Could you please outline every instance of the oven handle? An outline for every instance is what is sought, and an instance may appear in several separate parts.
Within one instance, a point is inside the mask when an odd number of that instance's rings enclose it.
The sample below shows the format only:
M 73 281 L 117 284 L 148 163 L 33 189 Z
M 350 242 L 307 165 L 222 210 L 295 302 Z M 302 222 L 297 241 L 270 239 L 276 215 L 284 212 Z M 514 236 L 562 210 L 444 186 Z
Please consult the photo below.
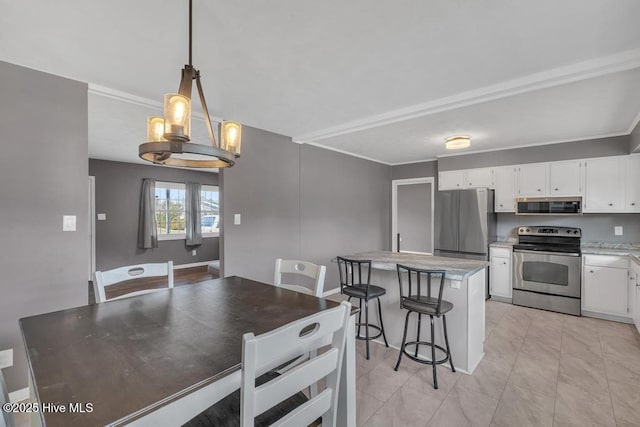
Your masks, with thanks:
M 546 255 L 563 256 L 580 257 L 581 255 L 582 254 L 570 253 L 555 252 L 539 251 L 533 251 L 518 249 L 514 249 L 513 251 L 518 253 L 537 254 Z

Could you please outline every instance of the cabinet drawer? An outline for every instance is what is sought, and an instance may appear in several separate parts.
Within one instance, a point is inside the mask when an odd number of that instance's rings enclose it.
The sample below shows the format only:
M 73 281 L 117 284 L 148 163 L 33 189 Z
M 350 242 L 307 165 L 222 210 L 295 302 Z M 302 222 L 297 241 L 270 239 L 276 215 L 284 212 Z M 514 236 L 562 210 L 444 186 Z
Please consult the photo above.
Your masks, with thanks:
M 491 249 L 490 247 L 490 254 L 491 258 L 499 257 L 500 258 L 511 258 L 512 252 L 512 250 L 505 248 L 492 247 Z
M 608 267 L 621 268 L 628 269 L 628 259 L 625 257 L 612 256 L 598 255 L 584 255 L 584 265 L 597 266 Z

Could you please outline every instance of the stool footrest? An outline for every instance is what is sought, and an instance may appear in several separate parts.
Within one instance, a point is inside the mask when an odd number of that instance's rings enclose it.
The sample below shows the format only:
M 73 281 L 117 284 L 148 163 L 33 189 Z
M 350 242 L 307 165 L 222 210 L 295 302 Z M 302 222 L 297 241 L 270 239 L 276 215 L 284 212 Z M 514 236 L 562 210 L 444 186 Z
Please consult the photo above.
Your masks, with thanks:
M 356 328 L 361 327 L 369 327 L 374 329 L 378 331 L 377 335 L 368 337 L 368 340 L 372 340 L 382 336 L 382 330 L 380 326 L 371 324 L 361 323 L 356 323 L 355 326 Z M 356 339 L 363 340 L 367 340 L 366 335 L 365 336 L 361 336 L 357 334 L 356 335 Z
M 446 349 L 441 346 L 424 341 L 411 341 L 405 343 L 402 349 L 403 353 L 412 360 L 423 364 L 430 365 L 436 364 L 436 365 L 445 363 L 449 360 L 449 356 Z M 445 353 L 445 357 L 442 359 L 434 361 L 429 360 L 425 360 L 414 356 L 415 352 L 415 348 L 413 351 L 414 354 L 409 354 L 406 347 L 410 345 L 422 345 L 430 347 L 433 346 L 437 349 Z

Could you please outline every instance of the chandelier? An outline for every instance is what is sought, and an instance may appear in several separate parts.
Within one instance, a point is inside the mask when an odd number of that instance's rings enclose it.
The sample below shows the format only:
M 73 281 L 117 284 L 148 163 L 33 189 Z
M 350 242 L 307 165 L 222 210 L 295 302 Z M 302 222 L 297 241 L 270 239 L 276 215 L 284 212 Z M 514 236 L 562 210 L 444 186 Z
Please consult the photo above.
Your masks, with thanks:
M 189 0 L 189 64 L 184 66 L 178 93 L 164 94 L 164 117 L 149 117 L 147 121 L 147 141 L 139 146 L 139 154 L 140 158 L 158 165 L 166 165 L 193 168 L 219 168 L 232 167 L 235 163 L 235 159 L 240 156 L 242 127 L 239 123 L 230 121 L 222 121 L 219 126 L 220 144 L 217 144 L 215 134 L 208 111 L 201 83 L 199 70 L 195 69 L 192 64 L 192 0 Z M 207 145 L 190 142 L 191 122 L 191 105 L 192 83 L 195 80 L 211 144 Z

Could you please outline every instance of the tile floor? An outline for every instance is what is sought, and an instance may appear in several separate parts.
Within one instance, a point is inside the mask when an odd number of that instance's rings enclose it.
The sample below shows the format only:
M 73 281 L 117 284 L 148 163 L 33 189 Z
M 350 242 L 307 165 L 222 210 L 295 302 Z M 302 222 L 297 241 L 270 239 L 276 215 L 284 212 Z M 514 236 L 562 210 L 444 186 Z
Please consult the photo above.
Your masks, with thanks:
M 486 312 L 486 326 L 485 357 L 471 376 L 452 372 L 444 366 L 438 366 L 439 390 L 433 390 L 431 368 L 404 359 L 398 372 L 392 371 L 397 357 L 397 350 L 373 343 L 370 361 L 364 359 L 364 343 L 358 340 L 357 371 L 357 411 L 358 425 L 371 426 L 616 426 L 640 426 L 640 336 L 632 325 L 587 318 L 576 317 L 489 301 Z

